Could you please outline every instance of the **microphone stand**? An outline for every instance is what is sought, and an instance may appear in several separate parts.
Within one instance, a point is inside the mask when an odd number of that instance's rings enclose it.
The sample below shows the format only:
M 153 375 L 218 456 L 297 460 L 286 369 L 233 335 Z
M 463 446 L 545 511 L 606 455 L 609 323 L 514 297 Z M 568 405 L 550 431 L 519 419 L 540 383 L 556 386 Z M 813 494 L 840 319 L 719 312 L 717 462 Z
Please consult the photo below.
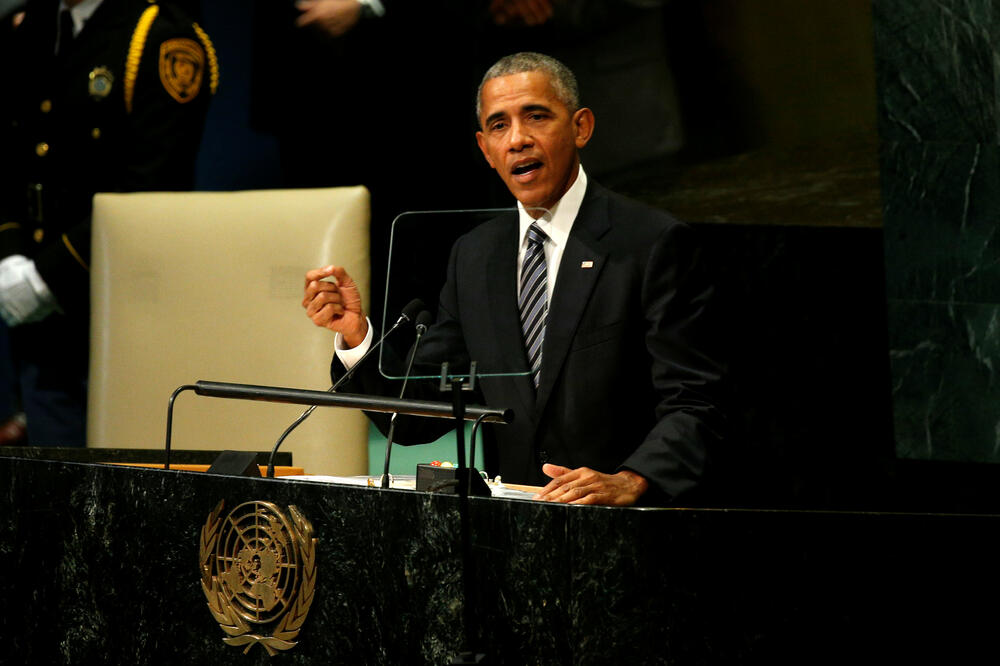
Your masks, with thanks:
M 470 441 L 469 454 L 469 466 L 471 469 L 475 469 L 475 460 L 477 440 L 477 433 L 479 428 L 486 418 L 482 416 L 475 420 L 472 428 Z
M 422 311 L 417 317 L 415 326 L 416 338 L 411 349 L 405 372 L 399 397 L 403 399 L 419 344 L 423 335 L 426 331 L 432 316 L 426 311 Z M 380 486 L 385 489 L 390 488 L 389 472 L 391 451 L 398 412 L 394 412 L 391 417 L 387 437 L 382 478 Z
M 460 377 L 448 375 L 448 363 L 443 363 L 441 367 L 441 390 L 445 391 L 449 385 L 452 396 L 452 410 L 455 426 L 458 467 L 457 473 L 459 504 L 463 591 L 464 600 L 463 609 L 464 641 L 465 648 L 449 662 L 451 666 L 461 666 L 484 663 L 487 655 L 476 651 L 475 647 L 478 643 L 478 625 L 476 617 L 479 604 L 474 583 L 476 578 L 473 574 L 475 567 L 472 550 L 471 535 L 471 525 L 469 513 L 469 495 L 475 471 L 472 467 L 466 467 L 464 428 L 465 420 L 478 420 L 478 416 L 471 419 L 462 392 L 475 390 L 476 362 L 470 364 L 470 371 L 467 383 Z

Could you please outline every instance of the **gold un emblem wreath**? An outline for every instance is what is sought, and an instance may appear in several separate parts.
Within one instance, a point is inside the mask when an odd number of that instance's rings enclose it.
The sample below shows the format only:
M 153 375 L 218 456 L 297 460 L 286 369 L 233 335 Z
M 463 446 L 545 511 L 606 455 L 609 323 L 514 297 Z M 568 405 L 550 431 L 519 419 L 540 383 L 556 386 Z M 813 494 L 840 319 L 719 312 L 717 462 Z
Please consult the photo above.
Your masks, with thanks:
M 313 601 L 316 581 L 316 542 L 311 524 L 294 505 L 288 505 L 288 518 L 275 504 L 259 501 L 240 504 L 223 518 L 224 501 L 220 501 L 201 529 L 199 555 L 202 588 L 213 616 L 227 636 L 222 640 L 230 646 L 245 646 L 244 655 L 259 642 L 272 657 L 280 650 L 292 649 Z

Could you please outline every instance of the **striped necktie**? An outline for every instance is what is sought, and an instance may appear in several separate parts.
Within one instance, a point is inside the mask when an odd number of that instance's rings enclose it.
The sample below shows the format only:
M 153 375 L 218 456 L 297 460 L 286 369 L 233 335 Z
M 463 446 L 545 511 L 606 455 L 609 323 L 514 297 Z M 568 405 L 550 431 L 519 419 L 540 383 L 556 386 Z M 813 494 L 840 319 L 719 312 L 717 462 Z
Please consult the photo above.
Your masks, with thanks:
M 548 238 L 534 222 L 529 228 L 527 233 L 528 243 L 523 260 L 520 282 L 519 307 L 527 357 L 532 373 L 534 385 L 538 387 L 542 347 L 547 315 L 547 270 L 543 244 Z

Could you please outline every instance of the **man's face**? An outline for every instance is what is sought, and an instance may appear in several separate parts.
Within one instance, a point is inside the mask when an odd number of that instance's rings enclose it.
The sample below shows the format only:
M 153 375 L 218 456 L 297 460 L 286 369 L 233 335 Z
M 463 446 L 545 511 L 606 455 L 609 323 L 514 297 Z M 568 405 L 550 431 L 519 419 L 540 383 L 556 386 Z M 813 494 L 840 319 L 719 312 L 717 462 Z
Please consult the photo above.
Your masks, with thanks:
M 594 125 L 593 113 L 584 107 L 572 113 L 557 97 L 547 74 L 536 70 L 492 79 L 484 84 L 481 97 L 481 131 L 477 132 L 477 142 L 487 161 L 499 174 L 514 197 L 526 207 L 551 208 L 565 193 L 576 179 L 579 164 L 578 151 L 589 141 Z

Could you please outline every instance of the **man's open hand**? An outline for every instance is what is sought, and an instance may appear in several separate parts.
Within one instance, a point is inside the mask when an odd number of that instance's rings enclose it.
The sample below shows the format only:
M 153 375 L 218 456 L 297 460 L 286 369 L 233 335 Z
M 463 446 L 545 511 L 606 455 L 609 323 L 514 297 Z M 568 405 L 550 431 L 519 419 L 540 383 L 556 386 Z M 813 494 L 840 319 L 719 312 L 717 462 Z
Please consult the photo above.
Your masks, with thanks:
M 576 504 L 591 504 L 617 506 L 629 506 L 635 504 L 648 487 L 648 483 L 644 477 L 629 470 L 623 470 L 615 474 L 605 474 L 586 467 L 572 469 L 552 464 L 544 464 L 542 469 L 545 474 L 553 479 L 533 498 L 546 501 Z

